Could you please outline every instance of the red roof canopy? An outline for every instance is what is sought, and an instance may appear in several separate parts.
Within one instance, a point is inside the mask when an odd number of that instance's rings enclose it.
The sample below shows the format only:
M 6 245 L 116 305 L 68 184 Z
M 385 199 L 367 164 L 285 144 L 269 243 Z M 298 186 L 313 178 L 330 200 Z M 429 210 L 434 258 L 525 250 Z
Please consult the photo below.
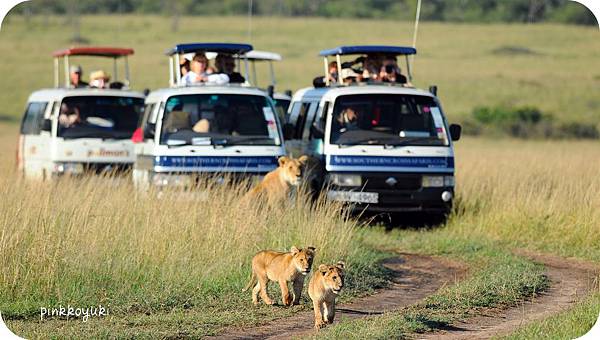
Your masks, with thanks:
M 134 54 L 134 50 L 129 48 L 103 47 L 75 47 L 71 48 L 60 50 L 53 52 L 53 57 L 76 56 L 89 56 L 112 57 L 120 57 Z

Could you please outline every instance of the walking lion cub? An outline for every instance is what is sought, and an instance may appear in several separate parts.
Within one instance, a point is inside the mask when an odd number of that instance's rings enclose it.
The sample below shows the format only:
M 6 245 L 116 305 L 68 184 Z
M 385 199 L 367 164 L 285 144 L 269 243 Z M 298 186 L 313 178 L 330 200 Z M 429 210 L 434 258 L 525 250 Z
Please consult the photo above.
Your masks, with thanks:
M 315 327 L 317 330 L 333 322 L 335 314 L 335 299 L 340 292 L 344 285 L 345 263 L 340 261 L 335 265 L 329 265 L 321 264 L 316 272 L 314 272 L 309 283 L 308 293 L 313 303 L 315 318 Z
M 257 253 L 252 260 L 252 272 L 250 280 L 243 291 L 247 291 L 252 285 L 255 285 L 252 291 L 252 301 L 257 306 L 259 293 L 261 298 L 266 304 L 271 305 L 275 303 L 268 295 L 267 290 L 269 281 L 274 281 L 279 283 L 281 290 L 283 304 L 287 306 L 294 304 L 298 304 L 300 299 L 305 277 L 310 272 L 316 248 L 312 247 L 308 247 L 303 249 L 293 246 L 290 252 L 285 253 L 267 250 Z M 293 289 L 293 300 L 290 296 L 287 283 L 292 281 Z

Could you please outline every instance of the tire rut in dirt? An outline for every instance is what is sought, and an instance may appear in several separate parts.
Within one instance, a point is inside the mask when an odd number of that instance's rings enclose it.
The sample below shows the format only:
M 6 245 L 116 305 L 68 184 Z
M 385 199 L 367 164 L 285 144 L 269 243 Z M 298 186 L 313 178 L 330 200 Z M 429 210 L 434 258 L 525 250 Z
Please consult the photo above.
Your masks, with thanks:
M 464 277 L 466 272 L 465 267 L 455 262 L 442 258 L 400 253 L 399 257 L 391 258 L 384 261 L 383 265 L 392 271 L 392 282 L 387 288 L 379 290 L 373 295 L 355 299 L 350 303 L 336 305 L 336 312 L 335 323 L 342 319 L 355 319 L 395 310 L 414 303 L 434 293 L 440 288 L 454 283 Z M 220 339 L 286 339 L 305 335 L 316 334 L 313 328 L 314 322 L 314 315 L 312 311 L 301 312 L 291 317 L 275 320 L 261 326 L 246 328 L 230 328 L 216 337 Z M 286 308 L 278 306 L 273 308 Z

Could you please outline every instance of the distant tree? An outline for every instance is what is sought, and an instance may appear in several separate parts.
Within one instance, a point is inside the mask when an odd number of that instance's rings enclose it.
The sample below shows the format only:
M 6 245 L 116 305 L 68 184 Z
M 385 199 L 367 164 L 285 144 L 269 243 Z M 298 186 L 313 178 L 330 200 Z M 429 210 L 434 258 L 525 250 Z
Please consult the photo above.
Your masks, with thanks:
M 573 24 L 596 25 L 596 19 L 583 5 L 566 0 L 425 0 L 422 4 L 421 19 L 426 20 L 460 22 L 526 22 L 531 23 L 549 21 Z M 339 17 L 380 18 L 399 20 L 413 20 L 417 0 L 254 0 L 253 13 L 258 15 L 308 16 Z M 78 13 L 83 14 L 110 13 L 160 13 L 172 17 L 171 30 L 178 30 L 181 15 L 247 15 L 248 0 L 78 0 Z M 34 0 L 21 4 L 15 12 L 28 17 L 43 13 L 64 14 L 70 15 L 69 8 L 73 0 Z

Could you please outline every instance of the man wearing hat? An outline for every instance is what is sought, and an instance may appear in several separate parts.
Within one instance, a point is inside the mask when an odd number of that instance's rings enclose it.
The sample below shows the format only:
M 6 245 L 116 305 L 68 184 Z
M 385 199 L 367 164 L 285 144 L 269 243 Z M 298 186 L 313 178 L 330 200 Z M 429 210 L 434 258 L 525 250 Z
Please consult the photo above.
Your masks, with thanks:
M 89 84 L 83 81 L 82 78 L 82 70 L 81 66 L 77 65 L 74 65 L 70 67 L 70 82 L 72 87 L 77 88 L 81 88 L 89 86 Z
M 108 87 L 108 84 L 111 76 L 102 70 L 97 70 L 99 71 L 95 71 L 90 74 L 90 85 L 91 87 L 100 88 L 104 88 Z

